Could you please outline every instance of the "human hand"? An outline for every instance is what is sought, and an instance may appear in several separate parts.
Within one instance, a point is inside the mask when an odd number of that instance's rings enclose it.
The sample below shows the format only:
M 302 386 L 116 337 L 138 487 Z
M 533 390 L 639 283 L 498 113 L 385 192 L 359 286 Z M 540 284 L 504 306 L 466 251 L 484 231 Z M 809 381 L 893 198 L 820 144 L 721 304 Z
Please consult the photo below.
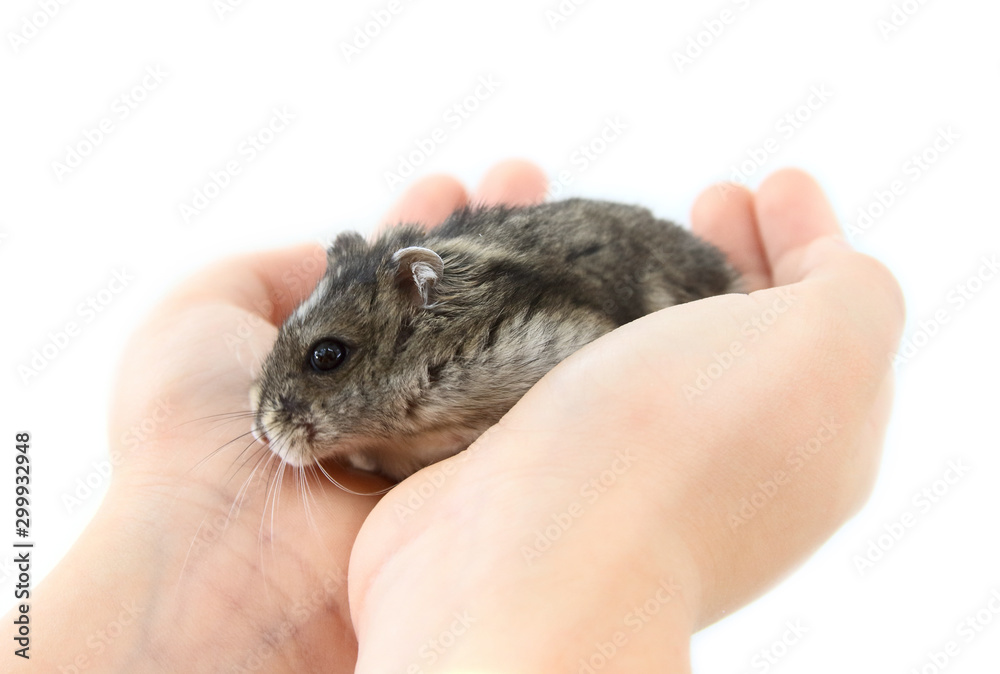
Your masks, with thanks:
M 692 215 L 694 231 L 719 246 L 743 275 L 750 295 L 727 295 L 670 308 L 628 324 L 582 349 L 550 372 L 494 427 L 466 452 L 417 473 L 384 497 L 365 522 L 352 550 L 349 587 L 353 622 L 359 638 L 358 672 L 418 672 L 689 671 L 688 640 L 693 632 L 748 602 L 800 563 L 864 503 L 873 483 L 892 398 L 891 354 L 903 328 L 903 305 L 898 285 L 884 266 L 844 244 L 831 208 L 814 180 L 799 171 L 781 171 L 768 178 L 755 194 L 736 186 L 709 189 L 697 200 Z
M 233 664 L 270 671 L 352 671 L 356 644 L 347 609 L 344 571 L 354 537 L 375 501 L 346 495 L 323 480 L 277 483 L 262 469 L 274 491 L 250 482 L 238 518 L 229 512 L 257 457 L 241 467 L 233 452 L 199 463 L 211 451 L 232 438 L 249 421 L 180 423 L 245 408 L 251 361 L 268 350 L 277 324 L 311 289 L 323 268 L 302 263 L 322 253 L 319 247 L 308 247 L 242 258 L 211 269 L 176 292 L 135 336 L 128 353 L 111 424 L 112 456 L 121 455 L 112 488 L 92 526 L 35 595 L 40 663 L 58 667 L 86 659 L 80 668 L 140 667 L 142 671 L 208 671 Z M 431 630 L 428 607 L 442 611 L 457 599 L 446 591 L 427 602 L 420 594 L 442 582 L 456 559 L 474 562 L 451 578 L 473 584 L 480 595 L 498 578 L 496 562 L 505 549 L 471 548 L 460 539 L 472 531 L 516 533 L 561 498 L 556 488 L 524 497 L 539 480 L 557 479 L 564 487 L 574 480 L 572 469 L 586 471 L 608 458 L 597 434 L 576 418 L 587 403 L 604 414 L 659 414 L 652 396 L 632 410 L 579 396 L 560 397 L 583 366 L 566 363 L 528 396 L 543 401 L 534 416 L 517 410 L 476 447 L 495 447 L 491 466 L 479 451 L 462 455 L 480 476 L 463 468 L 407 526 L 415 536 L 397 551 L 394 565 L 410 559 L 408 573 L 428 587 L 407 587 L 399 567 L 385 564 L 387 551 L 404 530 L 380 508 L 357 552 L 353 582 L 368 671 L 386 671 L 371 656 L 397 657 L 407 646 L 406 638 L 382 648 L 387 634 L 409 615 Z M 692 626 L 711 614 L 712 604 L 697 593 L 735 606 L 755 591 L 752 582 L 789 563 L 766 549 L 755 551 L 774 568 L 758 570 L 755 558 L 724 594 L 699 567 L 697 536 L 683 537 L 683 527 L 673 522 L 647 541 L 684 593 L 670 606 L 684 609 L 673 616 L 682 647 Z M 531 590 L 515 572 L 497 587 L 516 590 L 485 615 L 503 628 L 513 599 L 545 603 L 549 613 L 536 613 L 534 637 L 545 638 L 556 625 L 570 632 L 558 594 L 550 597 L 552 578 Z M 391 218 L 437 222 L 467 198 L 455 181 L 434 178 L 415 187 Z M 484 201 L 528 202 L 542 198 L 545 183 L 534 168 L 508 163 L 488 175 L 477 197 Z M 642 499 L 630 505 L 602 496 L 578 542 L 613 527 L 621 539 L 618 556 L 644 542 L 626 534 L 614 514 L 646 514 L 655 504 Z M 125 446 L 126 430 L 159 418 L 156 408 L 165 400 L 174 411 L 167 424 L 158 425 L 141 446 Z M 113 644 L 96 654 L 87 639 L 121 618 L 126 603 L 137 609 Z M 764 279 L 752 246 L 733 248 L 716 240 L 750 278 Z M 535 445 L 551 452 L 532 457 L 493 442 L 517 440 L 538 421 Z M 455 558 L 441 557 L 429 574 L 413 543 L 425 545 L 436 536 Z M 467 493 L 497 479 L 501 518 Z M 569 432 L 558 446 L 559 427 L 576 432 L 585 456 L 567 457 Z M 599 383 L 609 392 L 638 389 L 622 373 Z M 461 503 L 474 526 L 464 529 L 448 517 L 448 504 Z M 490 646 L 464 639 L 465 652 L 489 661 Z M 694 471 L 691 482 L 672 499 L 671 509 L 681 505 L 703 476 Z M 614 353 L 608 363 L 633 367 L 643 351 L 634 349 L 631 360 Z M 543 580 L 557 555 L 547 554 L 549 567 L 532 567 L 529 577 Z M 662 395 L 662 383 L 640 380 L 638 390 Z M 684 447 L 671 447 L 666 460 L 684 466 Z M 634 589 L 659 567 L 647 562 L 645 574 L 631 574 Z M 581 608 L 594 607 L 594 593 L 580 593 Z M 355 476 L 353 486 L 364 491 L 378 486 Z M 801 555 L 801 542 L 788 546 L 786 557 Z M 728 562 L 739 572 L 741 561 L 720 555 L 716 562 Z M 569 569 L 581 570 L 569 547 Z M 238 349 L 219 336 L 239 336 Z M 616 598 L 627 586 L 608 586 Z M 415 602 L 399 603 L 401 589 Z M 826 519 L 828 528 L 837 524 L 835 512 Z M 647 454 L 657 438 L 646 435 Z M 712 218 L 696 217 L 697 223 L 712 225 Z M 622 440 L 642 431 L 639 423 Z M 300 489 L 309 489 L 308 509 Z M 579 465 L 560 463 L 560 454 Z M 543 421 L 553 410 L 563 416 Z M 747 197 L 740 192 L 730 206 Z
M 347 494 L 317 473 L 300 474 L 281 469 L 275 455 L 249 437 L 248 391 L 256 365 L 270 349 L 280 323 L 312 290 L 326 267 L 325 251 L 317 244 L 243 256 L 213 266 L 179 287 L 135 333 L 124 355 L 109 424 L 112 459 L 116 466 L 110 490 L 93 522 L 64 560 L 33 593 L 33 667 L 69 671 L 213 672 L 220 671 L 353 672 L 357 646 L 347 604 L 346 573 L 354 536 L 378 499 Z M 454 179 L 433 176 L 415 184 L 385 220 L 436 223 L 470 198 Z M 543 193 L 525 192 L 541 184 L 535 169 L 510 161 L 489 171 L 474 197 L 478 201 L 515 203 L 540 199 Z M 373 492 L 386 484 L 375 477 L 344 472 L 334 475 L 356 491 Z

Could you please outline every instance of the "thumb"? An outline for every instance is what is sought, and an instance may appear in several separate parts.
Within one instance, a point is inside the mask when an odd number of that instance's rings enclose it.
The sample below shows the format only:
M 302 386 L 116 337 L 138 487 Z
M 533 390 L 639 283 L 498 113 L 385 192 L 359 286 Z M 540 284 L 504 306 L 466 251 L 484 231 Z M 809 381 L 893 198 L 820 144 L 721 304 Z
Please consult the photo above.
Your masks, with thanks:
M 277 250 L 251 253 L 231 258 L 214 265 L 193 276 L 181 285 L 166 301 L 169 308 L 187 307 L 192 305 L 217 303 L 238 307 L 262 316 L 274 325 L 280 324 L 313 290 L 325 271 L 326 265 L 326 251 L 319 243 L 308 243 Z

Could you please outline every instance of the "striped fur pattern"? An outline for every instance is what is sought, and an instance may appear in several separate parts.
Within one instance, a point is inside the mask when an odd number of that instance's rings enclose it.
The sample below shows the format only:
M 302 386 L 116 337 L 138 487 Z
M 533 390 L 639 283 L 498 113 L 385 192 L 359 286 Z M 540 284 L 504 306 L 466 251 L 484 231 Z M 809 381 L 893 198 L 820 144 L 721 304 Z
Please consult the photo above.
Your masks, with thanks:
M 251 393 L 256 432 L 269 438 L 271 449 L 292 465 L 305 465 L 327 457 L 398 480 L 429 464 L 461 451 L 493 424 L 545 373 L 583 345 L 636 318 L 669 306 L 736 290 L 737 277 L 718 250 L 675 224 L 657 219 L 644 208 L 593 200 L 572 199 L 527 207 L 464 208 L 432 231 L 406 225 L 390 229 L 372 244 L 356 233 L 340 234 L 329 249 L 327 270 L 316 289 L 284 323 Z M 337 370 L 317 372 L 309 364 L 312 346 L 331 337 L 348 346 L 348 357 Z

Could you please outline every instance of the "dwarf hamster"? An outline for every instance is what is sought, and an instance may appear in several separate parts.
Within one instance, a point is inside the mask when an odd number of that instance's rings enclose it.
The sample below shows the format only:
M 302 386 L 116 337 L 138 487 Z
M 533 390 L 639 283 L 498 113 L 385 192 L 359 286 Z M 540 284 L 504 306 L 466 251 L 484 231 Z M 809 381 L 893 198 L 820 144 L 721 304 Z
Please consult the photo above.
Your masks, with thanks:
M 582 346 L 621 325 L 668 306 L 736 290 L 737 276 L 719 250 L 671 222 L 657 219 L 645 208 L 594 200 L 572 199 L 525 207 L 465 207 L 432 230 L 406 224 L 386 230 L 373 244 L 354 232 L 337 235 L 327 253 L 327 270 L 312 294 L 285 320 L 251 390 L 255 435 L 290 465 L 303 466 L 327 457 L 398 481 L 423 467 L 461 451 L 498 420 L 551 368 Z

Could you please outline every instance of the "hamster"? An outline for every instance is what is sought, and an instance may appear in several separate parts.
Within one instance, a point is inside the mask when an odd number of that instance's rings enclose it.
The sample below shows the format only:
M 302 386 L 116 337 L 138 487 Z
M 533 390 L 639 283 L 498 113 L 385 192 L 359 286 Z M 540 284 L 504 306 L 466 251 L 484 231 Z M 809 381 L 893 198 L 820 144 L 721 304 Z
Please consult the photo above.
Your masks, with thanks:
M 719 250 L 677 225 L 656 218 L 645 208 L 587 199 L 571 199 L 524 207 L 467 207 L 453 213 L 444 223 L 429 231 L 413 224 L 390 228 L 371 244 L 355 232 L 338 235 L 327 252 L 327 270 L 312 294 L 286 319 L 251 389 L 254 435 L 287 463 L 302 467 L 327 458 L 398 481 L 423 467 L 462 451 L 506 413 L 543 374 L 581 347 L 617 327 L 665 307 L 738 290 L 738 277 Z

